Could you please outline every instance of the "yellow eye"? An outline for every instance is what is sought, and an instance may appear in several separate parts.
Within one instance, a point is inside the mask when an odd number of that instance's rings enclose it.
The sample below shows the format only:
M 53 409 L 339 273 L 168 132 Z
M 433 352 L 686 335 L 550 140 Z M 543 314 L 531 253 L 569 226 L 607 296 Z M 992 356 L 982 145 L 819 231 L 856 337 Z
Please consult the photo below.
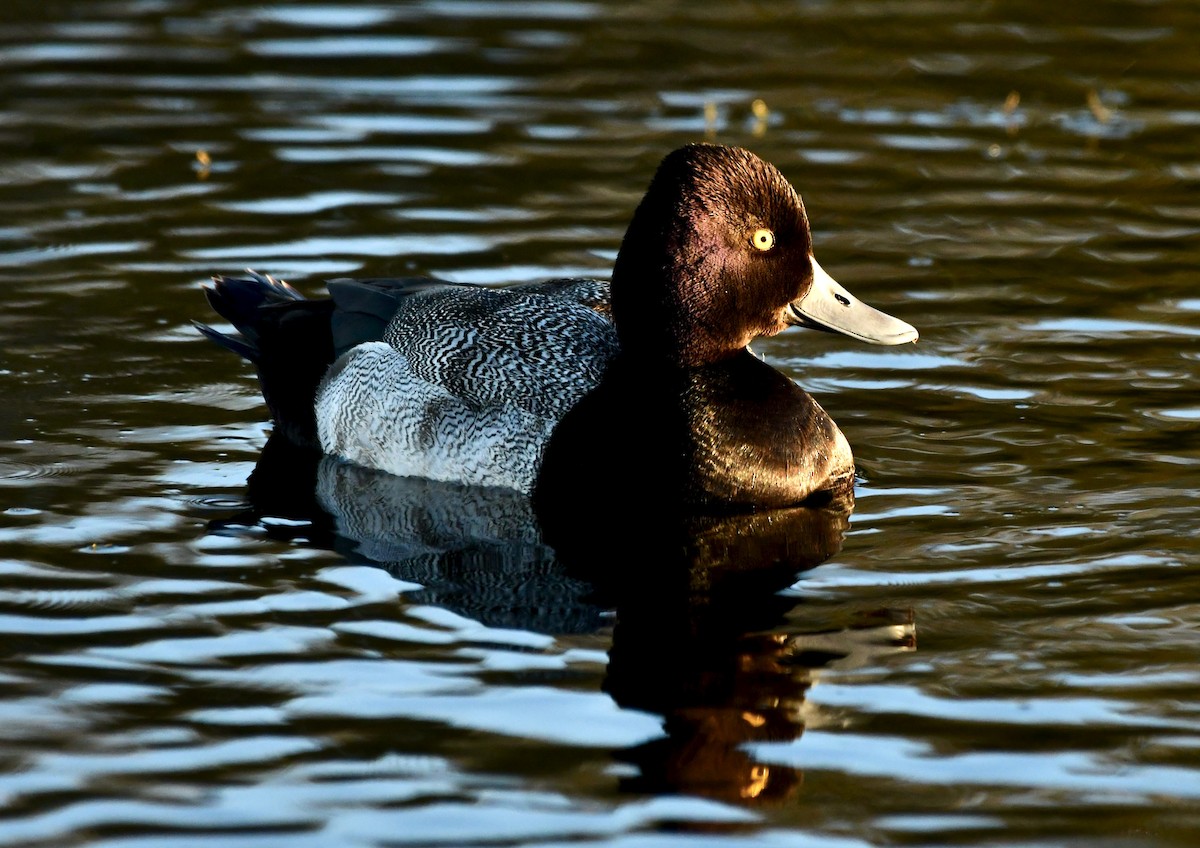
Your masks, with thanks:
M 761 251 L 766 251 L 771 249 L 775 243 L 775 238 L 774 234 L 770 229 L 764 228 L 759 228 L 751 235 L 751 242 L 754 247 Z

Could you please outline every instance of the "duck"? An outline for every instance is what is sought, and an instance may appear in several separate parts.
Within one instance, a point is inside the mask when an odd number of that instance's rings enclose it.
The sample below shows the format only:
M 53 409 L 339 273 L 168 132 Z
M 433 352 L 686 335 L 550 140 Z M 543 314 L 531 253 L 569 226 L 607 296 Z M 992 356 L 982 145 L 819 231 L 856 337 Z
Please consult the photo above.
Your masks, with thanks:
M 777 168 L 744 148 L 697 142 L 669 152 L 660 163 L 624 234 L 609 280 L 571 278 L 497 288 L 425 277 L 337 279 L 326 281 L 329 298 L 308 299 L 292 286 L 269 275 L 216 276 L 204 292 L 212 309 L 235 328 L 232 334 L 195 321 L 203 335 L 254 364 L 277 435 L 297 446 L 394 475 L 514 490 L 545 506 L 588 501 L 670 502 L 701 511 L 726 512 L 791 506 L 853 485 L 854 457 L 846 437 L 813 396 L 750 350 L 751 342 L 797 326 L 836 333 L 870 344 L 897 345 L 918 340 L 916 328 L 855 298 L 817 263 L 803 199 Z

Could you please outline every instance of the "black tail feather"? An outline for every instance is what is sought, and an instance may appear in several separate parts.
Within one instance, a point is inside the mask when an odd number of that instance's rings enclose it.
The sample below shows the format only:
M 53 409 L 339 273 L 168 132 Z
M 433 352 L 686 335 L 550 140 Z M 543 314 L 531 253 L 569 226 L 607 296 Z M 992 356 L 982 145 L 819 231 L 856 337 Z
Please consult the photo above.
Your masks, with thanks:
M 205 286 L 205 294 L 214 311 L 234 326 L 238 335 L 223 333 L 206 325 L 192 322 L 204 336 L 256 365 L 264 397 L 278 430 L 292 443 L 304 447 L 318 447 L 313 407 L 317 386 L 334 357 L 331 324 L 332 302 L 328 300 L 309 301 L 288 284 L 248 270 L 246 278 L 214 276 L 212 286 Z
M 224 348 L 252 362 L 258 362 L 258 348 L 239 337 L 223 333 L 209 326 L 193 320 L 192 325 L 207 338 Z
M 205 325 L 193 322 L 204 335 L 223 347 L 255 363 L 260 361 L 260 325 L 263 320 L 261 308 L 306 300 L 299 292 L 285 282 L 248 270 L 245 278 L 213 276 L 213 285 L 204 287 L 205 295 L 212 309 L 236 328 L 241 338 L 225 334 Z

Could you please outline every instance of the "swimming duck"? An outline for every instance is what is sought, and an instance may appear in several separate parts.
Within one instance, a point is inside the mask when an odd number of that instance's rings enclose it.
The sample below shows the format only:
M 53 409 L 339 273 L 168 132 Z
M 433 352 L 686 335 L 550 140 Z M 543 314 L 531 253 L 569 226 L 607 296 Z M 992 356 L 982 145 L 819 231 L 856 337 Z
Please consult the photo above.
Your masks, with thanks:
M 234 336 L 197 323 L 204 335 L 254 363 L 277 430 L 291 442 L 392 474 L 515 489 L 547 504 L 583 491 L 618 498 L 621 491 L 674 499 L 691 507 L 719 510 L 787 506 L 853 483 L 853 457 L 844 435 L 811 395 L 749 351 L 749 342 L 796 325 L 841 333 L 864 342 L 891 345 L 917 340 L 916 329 L 855 299 L 816 263 L 806 211 L 798 194 L 776 168 L 744 149 L 697 143 L 678 149 L 663 159 L 624 236 L 610 280 L 568 279 L 496 289 L 426 278 L 330 280 L 330 299 L 308 300 L 286 283 L 251 272 L 241 278 L 217 277 L 205 292 L 212 307 L 239 331 Z

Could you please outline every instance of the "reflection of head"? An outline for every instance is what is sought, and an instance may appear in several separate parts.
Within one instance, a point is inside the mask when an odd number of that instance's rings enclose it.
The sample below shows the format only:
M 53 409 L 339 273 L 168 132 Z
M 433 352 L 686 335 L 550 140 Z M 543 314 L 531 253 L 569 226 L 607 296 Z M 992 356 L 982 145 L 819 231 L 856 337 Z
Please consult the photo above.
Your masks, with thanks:
M 667 706 L 660 690 L 658 708 L 666 714 L 665 736 L 621 755 L 639 768 L 640 775 L 626 782 L 626 787 L 640 791 L 681 792 L 737 803 L 760 804 L 781 800 L 791 795 L 803 779 L 795 768 L 758 763 L 746 749 L 747 743 L 768 741 L 783 742 L 798 739 L 802 732 L 801 706 L 809 684 L 807 669 L 789 667 L 771 654 L 784 646 L 783 641 L 746 638 L 718 669 L 705 662 L 703 670 L 692 666 L 693 680 L 675 689 L 676 704 Z
M 757 805 L 779 802 L 793 795 L 803 780 L 802 772 L 791 767 L 756 763 L 748 753 L 740 748 L 735 736 L 713 731 L 713 721 L 706 721 L 707 728 L 668 728 L 669 736 L 628 752 L 622 757 L 639 768 L 639 776 L 622 781 L 622 788 L 631 791 L 664 794 L 685 793 L 738 804 Z
M 755 806 L 788 798 L 802 782 L 802 774 L 792 767 L 758 762 L 754 754 L 761 742 L 793 743 L 800 738 L 813 708 L 804 701 L 821 668 L 857 666 L 894 652 L 915 649 L 915 631 L 911 610 L 874 610 L 858 616 L 846 629 L 812 632 L 799 600 L 770 594 L 749 613 L 744 612 L 752 598 L 743 593 L 730 603 L 720 592 L 702 604 L 690 604 L 691 616 L 685 621 L 669 608 L 659 608 L 664 617 L 656 619 L 649 607 L 634 617 L 618 617 L 605 687 L 621 705 L 663 714 L 666 736 L 618 755 L 637 766 L 639 774 L 622 782 L 630 790 L 666 793 L 682 792 Z

